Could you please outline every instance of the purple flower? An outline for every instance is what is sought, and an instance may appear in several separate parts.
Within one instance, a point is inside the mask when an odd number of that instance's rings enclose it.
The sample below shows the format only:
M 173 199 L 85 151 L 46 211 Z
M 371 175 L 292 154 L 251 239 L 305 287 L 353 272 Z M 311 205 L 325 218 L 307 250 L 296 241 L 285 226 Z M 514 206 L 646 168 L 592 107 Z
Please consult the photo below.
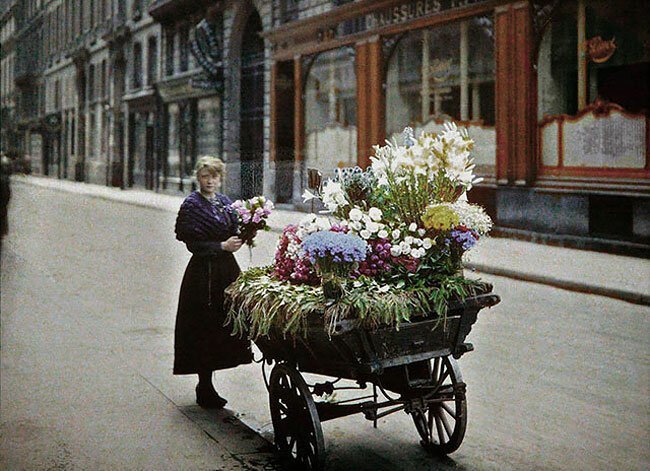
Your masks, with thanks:
M 468 250 L 475 246 L 478 240 L 478 235 L 475 231 L 469 230 L 457 229 L 450 232 L 451 239 L 460 244 L 463 250 Z M 447 244 L 447 239 L 445 241 Z

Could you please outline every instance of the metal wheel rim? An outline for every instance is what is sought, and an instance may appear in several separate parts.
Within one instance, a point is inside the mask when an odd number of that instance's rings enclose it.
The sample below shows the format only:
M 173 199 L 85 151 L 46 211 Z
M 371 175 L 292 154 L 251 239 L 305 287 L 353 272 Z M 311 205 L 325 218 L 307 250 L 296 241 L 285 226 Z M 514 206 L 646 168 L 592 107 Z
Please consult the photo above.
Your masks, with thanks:
M 318 415 L 311 393 L 301 374 L 296 369 L 284 364 L 278 364 L 272 370 L 269 384 L 270 388 L 269 392 L 270 406 L 276 446 L 280 453 L 299 469 L 320 470 L 324 465 L 324 441 L 321 424 Z

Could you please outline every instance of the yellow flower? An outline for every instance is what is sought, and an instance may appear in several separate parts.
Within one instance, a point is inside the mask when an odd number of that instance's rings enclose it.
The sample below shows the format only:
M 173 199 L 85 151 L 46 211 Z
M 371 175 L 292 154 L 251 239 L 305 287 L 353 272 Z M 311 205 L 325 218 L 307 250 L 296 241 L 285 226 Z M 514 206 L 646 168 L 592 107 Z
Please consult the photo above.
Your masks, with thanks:
M 459 224 L 459 216 L 453 209 L 446 205 L 442 204 L 435 204 L 427 207 L 421 218 L 426 229 L 443 230 L 449 230 L 453 227 Z

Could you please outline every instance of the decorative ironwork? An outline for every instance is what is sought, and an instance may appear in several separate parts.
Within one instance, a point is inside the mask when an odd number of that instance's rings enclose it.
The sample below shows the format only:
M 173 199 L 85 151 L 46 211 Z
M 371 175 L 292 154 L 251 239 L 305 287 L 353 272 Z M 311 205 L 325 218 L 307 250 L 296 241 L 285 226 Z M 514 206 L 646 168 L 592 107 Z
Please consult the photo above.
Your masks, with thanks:
M 221 89 L 223 86 L 223 72 L 222 49 L 221 41 L 216 32 L 213 25 L 209 23 L 205 18 L 194 27 L 193 38 L 190 42 L 190 48 L 191 52 L 204 72 L 200 77 L 192 78 L 191 85 L 196 88 L 209 89 Z

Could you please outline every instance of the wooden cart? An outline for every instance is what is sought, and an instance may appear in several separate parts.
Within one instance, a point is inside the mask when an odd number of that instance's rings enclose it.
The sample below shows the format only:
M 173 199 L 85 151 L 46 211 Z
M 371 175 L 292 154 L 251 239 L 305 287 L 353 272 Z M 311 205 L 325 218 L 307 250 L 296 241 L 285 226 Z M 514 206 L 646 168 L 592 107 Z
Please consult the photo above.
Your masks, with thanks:
M 322 469 L 325 461 L 324 444 L 321 422 L 359 413 L 376 425 L 379 418 L 400 411 L 410 414 L 421 439 L 421 445 L 431 453 L 447 454 L 456 450 L 463 440 L 467 421 L 466 388 L 457 361 L 464 353 L 473 350 L 473 346 L 465 341 L 481 309 L 496 305 L 501 299 L 492 292 L 492 285 L 484 283 L 475 296 L 450 304 L 444 321 L 436 314 L 401 325 L 399 330 L 388 326 L 372 330 L 361 328 L 356 321 L 346 320 L 337 323 L 331 338 L 325 331 L 322 318 L 315 316 L 309 321 L 306 335 L 295 339 L 285 338 L 278 331 L 271 331 L 269 336 L 254 340 L 263 354 L 263 365 L 274 363 L 269 379 L 263 369 L 268 392 L 276 447 L 281 454 L 300 469 Z M 365 389 L 372 384 L 372 394 L 336 402 L 322 399 L 341 389 Z M 301 373 L 312 373 L 336 378 L 319 383 L 308 384 Z M 337 386 L 341 379 L 355 380 L 358 386 L 353 388 Z

